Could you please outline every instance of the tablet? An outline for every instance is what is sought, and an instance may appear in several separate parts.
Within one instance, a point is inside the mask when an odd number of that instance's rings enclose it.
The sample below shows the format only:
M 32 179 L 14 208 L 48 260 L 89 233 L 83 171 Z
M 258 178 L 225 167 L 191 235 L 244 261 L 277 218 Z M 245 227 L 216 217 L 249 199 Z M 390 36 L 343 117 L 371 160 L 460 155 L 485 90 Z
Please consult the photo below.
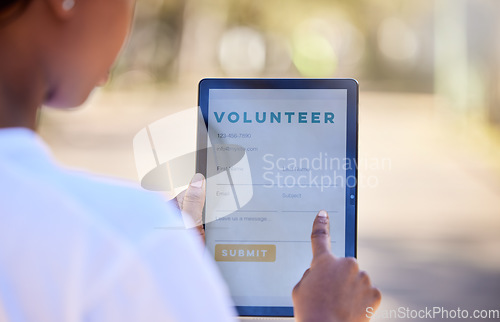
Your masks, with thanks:
M 312 257 L 310 237 L 313 220 L 319 210 L 326 209 L 330 216 L 332 252 L 337 256 L 356 256 L 357 155 L 358 120 L 358 83 L 352 79 L 203 79 L 199 85 L 200 123 L 198 127 L 198 141 L 197 170 L 206 176 L 206 202 L 204 215 L 207 249 L 215 260 L 227 284 L 239 316 L 293 316 L 292 290 L 310 264 Z

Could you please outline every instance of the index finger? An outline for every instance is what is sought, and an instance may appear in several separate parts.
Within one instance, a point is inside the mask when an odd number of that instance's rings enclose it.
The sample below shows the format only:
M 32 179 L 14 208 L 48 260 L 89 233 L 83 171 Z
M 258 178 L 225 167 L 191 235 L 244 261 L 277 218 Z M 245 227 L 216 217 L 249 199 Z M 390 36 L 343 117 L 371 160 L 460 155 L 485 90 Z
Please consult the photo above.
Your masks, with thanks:
M 325 210 L 321 210 L 317 215 L 314 221 L 312 229 L 311 240 L 313 256 L 313 260 L 319 256 L 325 253 L 330 253 L 331 249 L 330 233 L 329 224 L 329 218 L 327 213 Z

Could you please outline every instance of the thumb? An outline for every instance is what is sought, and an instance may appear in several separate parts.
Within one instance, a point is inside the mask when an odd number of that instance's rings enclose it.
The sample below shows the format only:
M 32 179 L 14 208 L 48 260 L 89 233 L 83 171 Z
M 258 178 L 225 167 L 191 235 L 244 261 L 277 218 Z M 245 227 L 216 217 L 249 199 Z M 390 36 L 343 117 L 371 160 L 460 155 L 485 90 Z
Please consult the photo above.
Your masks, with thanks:
M 182 203 L 181 209 L 183 213 L 189 216 L 196 226 L 202 225 L 202 211 L 204 206 L 205 200 L 205 179 L 203 175 L 197 172 L 193 177 L 185 193 Z
M 321 255 L 325 253 L 330 253 L 331 247 L 330 237 L 329 222 L 329 218 L 327 213 L 325 210 L 321 210 L 317 215 L 314 221 L 312 229 L 311 240 L 313 256 L 313 262 Z

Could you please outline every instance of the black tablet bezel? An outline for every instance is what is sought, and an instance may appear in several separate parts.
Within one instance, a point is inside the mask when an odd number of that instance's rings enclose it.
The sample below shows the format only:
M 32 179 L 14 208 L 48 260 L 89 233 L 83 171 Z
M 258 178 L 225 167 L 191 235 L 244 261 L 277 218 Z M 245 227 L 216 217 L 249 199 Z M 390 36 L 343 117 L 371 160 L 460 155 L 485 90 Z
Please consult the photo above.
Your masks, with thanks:
M 207 139 L 209 101 L 210 89 L 347 89 L 346 157 L 354 165 L 358 165 L 358 103 L 359 89 L 357 81 L 353 79 L 304 79 L 240 78 L 208 78 L 200 81 L 198 98 L 199 112 L 196 165 L 197 172 L 206 175 L 207 157 Z M 346 257 L 357 257 L 357 191 L 358 173 L 357 166 L 346 170 L 346 178 L 355 178 L 356 186 L 346 188 Z M 293 316 L 293 307 L 253 306 L 236 306 L 239 316 L 258 316 L 289 317 Z

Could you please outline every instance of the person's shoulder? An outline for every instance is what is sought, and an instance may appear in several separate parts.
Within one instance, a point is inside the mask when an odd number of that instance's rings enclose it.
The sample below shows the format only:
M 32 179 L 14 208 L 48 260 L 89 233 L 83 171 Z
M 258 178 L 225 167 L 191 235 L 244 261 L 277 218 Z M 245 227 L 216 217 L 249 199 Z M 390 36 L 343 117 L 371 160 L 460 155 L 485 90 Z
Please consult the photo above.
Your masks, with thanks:
M 102 223 L 116 228 L 123 234 L 128 235 L 128 238 L 140 238 L 142 233 L 146 233 L 152 229 L 159 229 L 167 227 L 183 227 L 182 217 L 179 210 L 158 193 L 145 190 L 138 184 L 125 180 L 87 173 L 81 170 L 63 169 L 63 185 L 59 188 L 64 188 L 76 201 L 91 213 L 95 214 Z
M 9 201 L 14 210 L 23 202 L 28 203 L 29 209 L 37 213 L 68 212 L 62 208 L 63 203 L 68 203 L 112 229 L 126 236 L 131 234 L 138 237 L 153 227 L 173 226 L 182 225 L 182 220 L 178 210 L 167 205 L 167 201 L 158 194 L 142 189 L 139 184 L 94 174 L 62 165 L 53 157 L 48 146 L 36 133 L 28 129 L 7 129 L 0 132 L 0 176 L 3 180 L 0 184 L 0 201 Z
M 161 195 L 159 193 L 148 191 L 142 188 L 139 183 L 123 179 L 117 178 L 91 173 L 80 169 L 62 168 L 63 184 L 69 189 L 83 198 L 88 198 L 102 201 L 111 206 L 119 207 L 122 205 L 130 206 L 129 203 L 139 204 L 153 200 L 157 201 L 161 199 Z M 111 204 L 111 201 L 116 201 L 116 203 Z

